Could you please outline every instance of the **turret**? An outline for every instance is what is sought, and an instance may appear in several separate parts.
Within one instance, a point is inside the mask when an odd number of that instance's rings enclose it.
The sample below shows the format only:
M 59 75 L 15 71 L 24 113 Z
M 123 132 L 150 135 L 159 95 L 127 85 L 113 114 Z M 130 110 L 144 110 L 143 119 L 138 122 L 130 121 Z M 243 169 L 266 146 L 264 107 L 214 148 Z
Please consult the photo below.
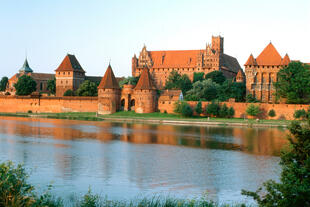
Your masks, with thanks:
M 19 71 L 19 73 L 32 73 L 33 71 L 29 66 L 27 58 L 26 58 L 24 63 L 22 67 Z
M 157 107 L 157 96 L 156 89 L 150 76 L 149 70 L 145 67 L 144 67 L 138 82 L 134 90 L 135 108 L 135 112 L 138 113 L 151 113 L 156 111 Z
M 112 69 L 110 65 L 110 63 L 98 87 L 98 114 L 111 114 L 116 112 L 120 110 L 120 101 L 121 91 L 118 83 L 115 77 Z
M 212 48 L 215 52 L 216 51 L 221 54 L 224 53 L 223 46 L 223 44 L 224 38 L 220 36 L 212 36 Z
M 245 82 L 245 76 L 242 70 L 240 69 L 237 74 L 236 77 L 236 82 L 242 83 Z

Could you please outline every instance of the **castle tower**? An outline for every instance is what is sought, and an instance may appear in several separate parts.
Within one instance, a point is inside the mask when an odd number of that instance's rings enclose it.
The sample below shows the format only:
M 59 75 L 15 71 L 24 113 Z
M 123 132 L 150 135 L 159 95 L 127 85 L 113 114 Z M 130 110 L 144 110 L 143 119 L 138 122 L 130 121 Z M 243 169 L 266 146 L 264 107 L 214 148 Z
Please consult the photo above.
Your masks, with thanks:
M 223 46 L 224 38 L 220 36 L 212 36 L 212 50 L 214 50 L 221 54 L 224 53 Z
M 110 64 L 109 65 L 104 76 L 101 81 L 98 87 L 98 114 L 111 114 L 116 112 L 120 110 L 120 101 L 121 91 Z
M 237 74 L 236 77 L 236 82 L 241 83 L 245 82 L 245 76 L 242 70 L 240 69 Z
M 138 82 L 134 90 L 135 109 L 136 114 L 137 113 L 151 113 L 156 111 L 157 105 L 157 97 L 156 88 L 153 83 L 149 72 L 147 68 L 145 67 L 144 67 Z
M 134 57 L 132 59 L 132 76 L 134 77 L 136 74 L 136 69 L 138 65 L 138 60 L 135 54 Z
M 63 95 L 67 90 L 71 90 L 74 91 L 78 89 L 80 85 L 85 79 L 85 72 L 78 61 L 74 55 L 67 54 L 63 61 L 55 71 L 56 71 L 56 76 L 55 74 L 56 80 L 56 96 L 63 96 Z

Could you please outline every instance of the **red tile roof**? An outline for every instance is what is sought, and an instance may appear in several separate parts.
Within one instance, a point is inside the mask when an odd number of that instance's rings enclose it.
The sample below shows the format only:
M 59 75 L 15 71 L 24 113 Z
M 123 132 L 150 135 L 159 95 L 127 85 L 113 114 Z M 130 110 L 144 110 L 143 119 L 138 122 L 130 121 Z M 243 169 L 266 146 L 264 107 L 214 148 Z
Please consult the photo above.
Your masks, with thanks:
M 120 89 L 119 85 L 116 79 L 112 69 L 110 65 L 110 63 L 98 87 L 98 89 Z
M 240 78 L 244 79 L 244 74 L 242 70 L 240 69 L 237 74 L 236 77 L 236 79 L 240 79 Z
M 263 65 L 274 66 L 272 65 L 278 66 L 276 65 L 281 65 L 282 61 L 282 59 L 280 55 L 271 42 L 267 46 L 256 59 L 257 64 L 259 65 Z
M 284 65 L 288 65 L 291 61 L 287 53 L 282 60 L 281 64 Z
M 55 71 L 57 72 L 66 71 L 77 71 L 82 72 L 86 73 L 85 72 L 78 61 L 74 55 L 67 54 L 63 61 L 62 62 L 59 66 Z
M 156 87 L 154 85 L 150 76 L 149 71 L 147 68 L 143 68 L 143 70 L 140 77 L 138 82 L 135 88 L 133 89 L 138 90 L 147 90 L 156 89 Z
M 245 62 L 245 66 L 252 65 L 257 65 L 257 64 L 252 54 L 251 54 L 246 63 Z
M 173 51 L 150 51 L 149 53 L 153 62 L 153 68 L 178 68 L 195 67 L 197 62 L 197 58 L 200 53 L 203 53 L 203 50 L 177 50 Z

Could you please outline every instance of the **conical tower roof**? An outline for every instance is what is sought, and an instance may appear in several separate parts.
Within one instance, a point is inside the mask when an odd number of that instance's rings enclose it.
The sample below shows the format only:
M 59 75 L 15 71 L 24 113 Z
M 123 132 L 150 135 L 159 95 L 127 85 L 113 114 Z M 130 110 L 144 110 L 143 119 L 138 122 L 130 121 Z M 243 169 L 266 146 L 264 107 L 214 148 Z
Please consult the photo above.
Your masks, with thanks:
M 120 89 L 119 85 L 116 79 L 112 69 L 110 65 L 110 63 L 106 71 L 104 76 L 101 81 L 98 87 L 98 89 Z
M 276 49 L 271 42 L 267 45 L 267 46 L 256 59 L 257 64 L 260 65 L 270 65 L 268 66 L 277 65 L 281 65 L 282 59 L 280 55 Z
M 254 58 L 252 54 L 251 54 L 246 63 L 245 62 L 245 66 L 254 65 L 256 65 L 257 64 L 255 59 Z
M 26 58 L 24 63 L 22 67 L 19 71 L 20 72 L 32 73 L 33 71 L 29 66 L 27 58 Z
M 282 61 L 282 65 L 287 65 L 291 62 L 289 57 L 288 54 L 286 54 L 283 59 Z
M 138 82 L 135 88 L 135 90 L 155 90 L 156 88 L 153 83 L 149 73 L 149 70 L 145 67 L 142 72 Z
M 76 55 L 67 54 L 60 65 L 59 66 L 56 70 L 56 72 L 69 71 L 73 71 L 86 72 L 83 69 L 75 56 Z
M 236 81 L 239 82 L 243 82 L 245 78 L 244 72 L 240 69 L 239 70 L 236 76 Z

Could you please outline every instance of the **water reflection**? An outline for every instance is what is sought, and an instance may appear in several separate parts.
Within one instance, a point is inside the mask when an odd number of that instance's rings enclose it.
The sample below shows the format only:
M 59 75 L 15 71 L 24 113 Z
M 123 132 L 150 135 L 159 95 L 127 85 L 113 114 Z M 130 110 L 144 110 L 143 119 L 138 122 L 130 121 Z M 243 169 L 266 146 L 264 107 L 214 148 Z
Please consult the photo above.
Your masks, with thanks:
M 199 195 L 206 191 L 212 199 L 220 201 L 227 201 L 244 199 L 240 196 L 240 189 L 255 190 L 261 183 L 268 179 L 277 179 L 279 174 L 278 158 L 273 155 L 279 155 L 281 149 L 287 142 L 285 138 L 287 131 L 275 128 L 210 127 L 177 126 L 169 125 L 154 125 L 135 123 L 92 122 L 65 120 L 37 119 L 7 117 L 1 117 L 0 122 L 0 161 L 9 160 L 25 163 L 26 167 L 36 169 L 31 178 L 34 183 L 41 186 L 53 180 L 56 192 L 60 195 L 87 191 L 90 184 L 95 192 L 106 194 L 113 198 L 131 198 L 140 194 L 169 193 L 182 196 Z

